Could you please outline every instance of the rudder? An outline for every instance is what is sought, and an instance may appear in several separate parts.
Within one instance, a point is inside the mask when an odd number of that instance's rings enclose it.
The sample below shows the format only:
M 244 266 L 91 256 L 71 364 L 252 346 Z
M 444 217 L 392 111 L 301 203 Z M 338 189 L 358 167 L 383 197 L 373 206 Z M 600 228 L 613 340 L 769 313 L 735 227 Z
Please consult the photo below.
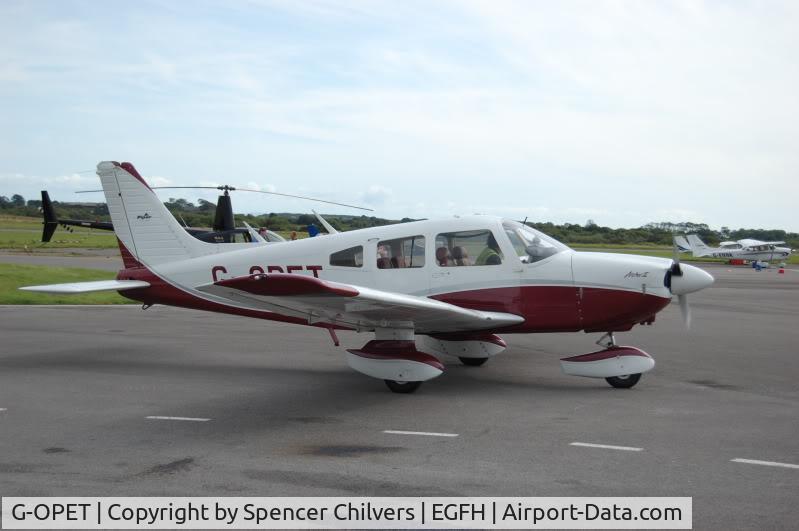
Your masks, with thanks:
M 115 231 L 118 238 L 136 260 L 146 265 L 154 265 L 197 257 L 213 253 L 213 245 L 197 240 L 185 231 L 147 184 L 132 164 L 125 162 L 104 161 L 97 164 L 97 173 L 100 178 Z
M 686 236 L 689 243 L 694 257 L 700 257 L 705 256 L 712 253 L 712 249 L 711 249 L 696 235 L 692 234 Z

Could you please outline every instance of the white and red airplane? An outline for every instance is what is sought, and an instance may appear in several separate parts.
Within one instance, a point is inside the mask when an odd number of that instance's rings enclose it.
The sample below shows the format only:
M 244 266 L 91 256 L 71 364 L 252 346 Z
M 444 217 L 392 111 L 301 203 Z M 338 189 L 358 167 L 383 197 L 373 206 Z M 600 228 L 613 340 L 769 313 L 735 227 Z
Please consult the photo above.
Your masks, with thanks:
M 347 350 L 347 363 L 358 372 L 384 380 L 393 392 L 409 392 L 445 371 L 439 356 L 455 356 L 468 365 L 479 365 L 507 348 L 499 334 L 557 332 L 603 332 L 603 350 L 560 360 L 564 373 L 606 379 L 613 387 L 633 387 L 643 373 L 654 368 L 654 360 L 639 348 L 616 345 L 613 333 L 653 322 L 676 294 L 688 324 L 687 294 L 711 286 L 713 277 L 701 269 L 667 259 L 617 254 L 580 253 L 519 222 L 484 215 L 420 221 L 351 231 L 273 245 L 209 244 L 192 237 L 181 227 L 130 163 L 100 162 L 97 167 L 125 265 L 115 280 L 26 287 L 31 291 L 69 293 L 114 290 L 147 306 L 162 304 L 326 328 L 337 346 L 337 328 L 375 334 L 362 348 Z

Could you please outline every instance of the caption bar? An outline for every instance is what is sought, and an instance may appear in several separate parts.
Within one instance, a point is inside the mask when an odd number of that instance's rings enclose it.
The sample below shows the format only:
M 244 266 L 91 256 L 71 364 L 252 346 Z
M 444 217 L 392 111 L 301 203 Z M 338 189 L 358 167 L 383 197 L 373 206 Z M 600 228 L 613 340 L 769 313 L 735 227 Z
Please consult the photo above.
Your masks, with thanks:
M 2 502 L 2 529 L 379 529 L 383 528 L 446 529 L 460 528 L 505 529 L 690 529 L 692 525 L 692 497 L 628 497 L 520 498 L 446 497 L 438 498 L 342 497 L 198 498 L 134 497 L 65 497 L 61 498 L 3 497 Z

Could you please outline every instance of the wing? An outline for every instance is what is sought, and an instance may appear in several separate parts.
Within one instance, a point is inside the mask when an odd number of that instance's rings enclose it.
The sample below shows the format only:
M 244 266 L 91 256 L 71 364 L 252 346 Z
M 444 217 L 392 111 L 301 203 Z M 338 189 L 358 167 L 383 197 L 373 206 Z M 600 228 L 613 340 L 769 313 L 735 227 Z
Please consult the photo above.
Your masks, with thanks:
M 99 281 L 68 283 L 46 285 L 19 287 L 20 290 L 35 292 L 39 292 L 59 294 L 75 294 L 96 292 L 103 291 L 121 291 L 140 288 L 145 288 L 150 286 L 149 282 L 134 280 L 103 280 Z
M 304 275 L 275 273 L 266 275 L 255 275 L 223 280 L 196 288 L 202 291 L 251 307 L 306 318 L 311 323 L 323 322 L 363 330 L 372 330 L 376 328 L 413 328 L 419 333 L 454 332 L 497 328 L 522 323 L 524 318 L 512 314 L 472 310 L 428 298 L 402 294 L 328 281 Z

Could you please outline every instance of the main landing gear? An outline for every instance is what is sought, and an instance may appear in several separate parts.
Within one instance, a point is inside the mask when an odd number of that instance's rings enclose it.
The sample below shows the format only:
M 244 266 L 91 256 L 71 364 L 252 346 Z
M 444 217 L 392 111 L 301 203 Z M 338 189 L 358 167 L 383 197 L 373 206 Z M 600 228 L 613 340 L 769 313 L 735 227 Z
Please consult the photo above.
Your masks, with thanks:
M 604 378 L 612 387 L 625 389 L 630 388 L 637 384 L 640 379 L 642 375 L 641 373 L 626 375 L 610 377 Z
M 465 365 L 470 366 L 482 366 L 489 358 L 486 357 L 484 358 L 460 357 L 459 356 L 459 360 Z
M 400 328 L 379 328 L 375 330 L 375 338 L 359 349 L 347 349 L 347 361 L 350 367 L 357 371 L 372 377 L 382 379 L 392 392 L 406 394 L 415 392 L 423 382 L 439 376 L 444 371 L 444 365 L 437 357 L 418 350 L 415 344 L 414 331 L 411 326 Z
M 604 378 L 608 384 L 615 388 L 627 389 L 636 385 L 640 379 L 642 374 L 654 368 L 654 360 L 646 352 L 634 347 L 617 345 L 613 333 L 609 331 L 596 342 L 605 349 L 592 353 L 561 359 L 562 370 L 567 374 L 595 378 Z

